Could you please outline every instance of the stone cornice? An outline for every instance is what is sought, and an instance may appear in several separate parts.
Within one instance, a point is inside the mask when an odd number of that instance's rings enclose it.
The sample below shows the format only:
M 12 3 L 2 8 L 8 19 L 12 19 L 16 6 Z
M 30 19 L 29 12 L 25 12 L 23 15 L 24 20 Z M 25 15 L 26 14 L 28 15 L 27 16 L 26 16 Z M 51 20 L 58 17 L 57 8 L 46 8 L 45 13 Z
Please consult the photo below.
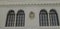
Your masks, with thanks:
M 0 0 L 0 5 L 60 5 L 60 0 Z

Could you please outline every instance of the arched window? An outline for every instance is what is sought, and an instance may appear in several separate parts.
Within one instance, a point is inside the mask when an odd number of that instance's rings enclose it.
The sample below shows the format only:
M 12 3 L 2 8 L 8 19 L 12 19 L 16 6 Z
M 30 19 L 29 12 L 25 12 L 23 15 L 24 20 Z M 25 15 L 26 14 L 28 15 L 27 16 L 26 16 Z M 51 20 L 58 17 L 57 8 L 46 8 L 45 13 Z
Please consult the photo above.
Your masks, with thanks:
M 50 22 L 50 26 L 58 26 L 59 24 L 58 15 L 56 11 L 57 10 L 51 9 L 49 14 Z
M 48 22 L 48 14 L 46 10 L 44 9 L 42 9 L 39 14 L 39 25 L 42 26 L 48 26 L 49 25 Z
M 21 27 L 25 26 L 25 14 L 23 10 L 19 10 L 17 13 L 16 18 L 16 26 L 21 26 Z
M 6 27 L 10 27 L 14 26 L 15 17 L 15 13 L 14 10 L 10 10 L 7 15 L 6 24 L 5 25 Z

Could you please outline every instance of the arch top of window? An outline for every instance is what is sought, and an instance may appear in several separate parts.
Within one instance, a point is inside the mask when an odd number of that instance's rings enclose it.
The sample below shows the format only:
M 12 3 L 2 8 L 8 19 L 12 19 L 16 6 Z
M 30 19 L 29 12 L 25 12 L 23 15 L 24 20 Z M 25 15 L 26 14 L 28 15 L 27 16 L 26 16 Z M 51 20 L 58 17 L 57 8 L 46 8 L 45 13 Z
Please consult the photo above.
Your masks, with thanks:
M 47 11 L 44 9 L 43 8 L 40 12 L 40 14 L 47 14 Z
M 24 11 L 25 10 L 20 10 L 16 13 L 18 14 L 22 15 L 20 14 L 25 14 Z
M 14 10 L 10 10 L 9 9 L 8 14 L 15 14 Z
M 57 14 L 56 10 L 55 9 L 51 9 L 50 12 L 50 14 Z

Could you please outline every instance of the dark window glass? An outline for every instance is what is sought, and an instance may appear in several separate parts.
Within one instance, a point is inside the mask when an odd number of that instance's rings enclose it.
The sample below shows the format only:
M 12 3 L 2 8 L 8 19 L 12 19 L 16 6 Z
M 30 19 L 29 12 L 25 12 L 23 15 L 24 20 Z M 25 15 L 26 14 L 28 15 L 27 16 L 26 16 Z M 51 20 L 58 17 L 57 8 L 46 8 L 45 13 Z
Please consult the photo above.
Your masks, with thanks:
M 46 10 L 44 9 L 42 9 L 39 14 L 39 25 L 42 26 L 48 26 L 49 25 L 48 22 L 48 14 Z
M 16 26 L 21 26 L 21 27 L 25 26 L 25 14 L 23 10 L 19 10 L 17 13 L 16 18 Z
M 51 9 L 49 14 L 50 22 L 50 26 L 58 26 L 59 24 L 58 16 L 57 12 L 53 9 Z
M 14 10 L 10 10 L 7 15 L 6 24 L 5 25 L 6 27 L 10 27 L 14 26 L 15 18 L 15 14 Z

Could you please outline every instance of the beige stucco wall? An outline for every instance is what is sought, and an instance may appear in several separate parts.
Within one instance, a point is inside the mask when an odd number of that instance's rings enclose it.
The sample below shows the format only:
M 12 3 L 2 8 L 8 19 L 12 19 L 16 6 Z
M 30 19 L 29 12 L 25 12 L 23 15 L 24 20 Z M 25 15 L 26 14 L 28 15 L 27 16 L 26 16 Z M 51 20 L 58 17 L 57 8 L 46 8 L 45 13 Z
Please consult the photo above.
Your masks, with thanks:
M 57 13 L 58 13 L 59 21 L 60 21 L 60 5 L 7 5 L 9 6 L 5 5 L 7 6 L 0 6 L 0 29 L 60 29 L 60 26 L 42 26 L 44 27 L 39 26 L 39 13 L 41 9 L 46 9 L 46 10 L 49 14 L 50 9 L 56 9 Z M 16 14 L 18 10 L 23 9 L 25 13 L 25 27 L 5 27 L 5 25 L 7 14 L 10 9 L 13 9 L 15 11 L 15 15 Z M 31 20 L 29 17 L 29 14 L 32 10 L 35 14 L 35 18 Z M 60 22 L 59 22 L 59 23 L 60 23 Z

